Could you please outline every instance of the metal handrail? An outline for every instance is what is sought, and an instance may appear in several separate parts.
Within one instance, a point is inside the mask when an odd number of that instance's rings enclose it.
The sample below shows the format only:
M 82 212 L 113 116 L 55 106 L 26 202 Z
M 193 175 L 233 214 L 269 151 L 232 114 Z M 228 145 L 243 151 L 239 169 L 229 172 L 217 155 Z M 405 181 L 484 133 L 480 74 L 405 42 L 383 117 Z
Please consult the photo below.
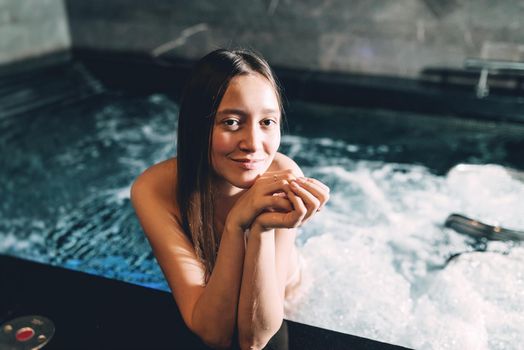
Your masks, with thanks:
M 480 75 L 479 80 L 476 86 L 476 94 L 478 98 L 483 98 L 489 95 L 489 88 L 487 83 L 488 77 L 489 72 L 508 71 L 522 71 L 524 74 L 524 62 L 509 61 L 497 60 L 481 59 L 475 58 L 469 58 L 464 61 L 464 68 L 469 69 L 480 69 Z
M 512 71 L 524 71 L 524 62 L 508 61 L 496 60 L 492 60 L 472 58 L 469 58 L 464 61 L 464 68 L 469 69 L 481 69 L 479 70 L 487 69 L 491 71 L 503 71 L 507 70 Z

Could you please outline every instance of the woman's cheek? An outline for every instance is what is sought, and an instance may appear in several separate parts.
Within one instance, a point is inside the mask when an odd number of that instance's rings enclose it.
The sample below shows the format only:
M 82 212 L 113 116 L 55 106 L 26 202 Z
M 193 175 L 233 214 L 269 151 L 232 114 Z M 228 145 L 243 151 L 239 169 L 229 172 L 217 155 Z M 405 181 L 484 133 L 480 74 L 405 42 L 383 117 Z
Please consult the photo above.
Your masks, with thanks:
M 271 150 L 272 148 L 272 153 L 276 153 L 277 152 L 280 145 L 281 137 L 279 129 L 272 138 L 271 143 L 272 143 Z

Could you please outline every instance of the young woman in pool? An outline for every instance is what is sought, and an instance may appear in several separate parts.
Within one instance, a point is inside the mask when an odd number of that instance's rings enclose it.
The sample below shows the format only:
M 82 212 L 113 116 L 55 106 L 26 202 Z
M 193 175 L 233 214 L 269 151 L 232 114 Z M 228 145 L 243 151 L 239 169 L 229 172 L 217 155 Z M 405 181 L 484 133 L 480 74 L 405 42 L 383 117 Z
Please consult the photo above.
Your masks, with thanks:
M 171 289 L 186 325 L 210 346 L 225 348 L 238 341 L 242 349 L 258 349 L 264 347 L 282 325 L 285 299 L 300 282 L 299 260 L 294 242 L 297 228 L 311 218 L 329 199 L 329 188 L 317 180 L 303 177 L 302 171 L 291 159 L 278 152 L 283 109 L 279 89 L 267 62 L 251 52 L 220 49 L 210 53 L 198 62 L 183 96 L 179 113 L 177 157 L 152 166 L 139 176 L 132 187 L 131 198 L 138 217 Z M 233 336 L 238 331 L 238 340 Z

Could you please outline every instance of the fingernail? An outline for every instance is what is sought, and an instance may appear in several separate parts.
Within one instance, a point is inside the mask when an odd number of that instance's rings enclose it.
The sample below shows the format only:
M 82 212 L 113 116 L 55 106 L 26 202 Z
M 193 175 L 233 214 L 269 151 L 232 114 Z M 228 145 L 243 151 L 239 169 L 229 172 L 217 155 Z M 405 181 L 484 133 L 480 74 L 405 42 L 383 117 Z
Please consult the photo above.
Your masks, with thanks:
M 291 182 L 291 186 L 296 187 L 294 188 L 299 188 L 300 186 L 295 182 L 297 181 L 293 180 Z
M 299 177 L 298 179 L 297 177 L 297 181 L 302 182 L 300 183 L 305 183 L 306 181 L 307 180 L 303 177 Z

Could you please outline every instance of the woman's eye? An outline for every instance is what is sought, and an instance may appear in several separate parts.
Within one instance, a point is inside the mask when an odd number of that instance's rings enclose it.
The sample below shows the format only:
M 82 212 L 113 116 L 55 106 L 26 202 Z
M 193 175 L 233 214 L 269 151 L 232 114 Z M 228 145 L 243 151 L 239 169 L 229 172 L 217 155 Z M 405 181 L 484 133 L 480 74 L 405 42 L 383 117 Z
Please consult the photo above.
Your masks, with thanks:
M 266 119 L 262 121 L 262 124 L 265 126 L 269 126 L 276 125 L 276 121 L 272 119 Z
M 230 119 L 223 121 L 223 123 L 226 127 L 231 128 L 235 128 L 239 126 L 239 122 L 237 120 L 233 119 Z

